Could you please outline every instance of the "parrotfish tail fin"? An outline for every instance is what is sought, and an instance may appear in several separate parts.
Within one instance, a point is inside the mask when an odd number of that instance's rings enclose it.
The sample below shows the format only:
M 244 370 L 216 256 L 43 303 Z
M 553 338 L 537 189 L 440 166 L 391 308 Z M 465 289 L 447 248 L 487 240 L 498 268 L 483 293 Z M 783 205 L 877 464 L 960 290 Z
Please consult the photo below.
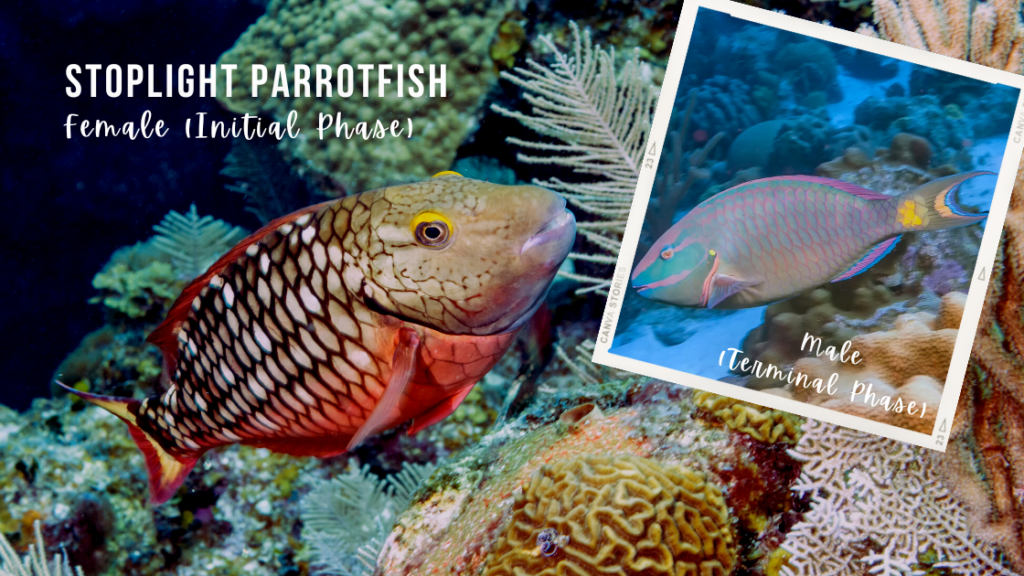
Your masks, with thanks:
M 130 435 L 145 457 L 148 470 L 150 495 L 150 501 L 153 506 L 164 503 L 172 497 L 195 465 L 201 454 L 191 457 L 176 457 L 167 452 L 154 437 L 137 425 L 136 418 L 140 401 L 135 399 L 104 396 L 82 392 L 69 387 L 58 381 L 57 384 L 69 392 L 108 411 L 118 417 L 128 425 Z
M 969 225 L 984 220 L 988 213 L 971 213 L 961 207 L 956 199 L 961 184 L 967 180 L 981 175 L 996 175 L 992 172 L 977 171 L 958 174 L 934 180 L 918 188 L 896 198 L 896 222 L 904 227 L 905 231 L 932 231 Z

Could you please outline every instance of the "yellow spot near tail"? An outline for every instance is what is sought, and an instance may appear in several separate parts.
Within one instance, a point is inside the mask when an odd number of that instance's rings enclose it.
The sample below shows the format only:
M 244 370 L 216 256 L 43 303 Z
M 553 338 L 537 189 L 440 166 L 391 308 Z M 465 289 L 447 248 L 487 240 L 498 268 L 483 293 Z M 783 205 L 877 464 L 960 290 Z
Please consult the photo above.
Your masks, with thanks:
M 456 172 L 452 171 L 443 171 L 434 175 L 433 178 L 435 178 L 445 176 L 457 176 L 462 177 L 462 175 Z
M 901 221 L 898 217 L 897 221 L 903 225 L 909 227 L 921 226 L 923 223 L 921 216 L 915 213 L 916 203 L 912 200 L 907 199 L 898 209 L 898 214 L 902 217 Z

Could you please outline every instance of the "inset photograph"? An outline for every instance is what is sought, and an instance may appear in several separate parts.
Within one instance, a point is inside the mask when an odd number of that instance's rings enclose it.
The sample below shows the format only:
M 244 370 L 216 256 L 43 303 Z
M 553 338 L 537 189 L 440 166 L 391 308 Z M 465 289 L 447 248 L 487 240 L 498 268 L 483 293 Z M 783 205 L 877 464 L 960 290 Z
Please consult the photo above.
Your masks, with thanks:
M 1012 132 L 1021 101 L 1020 81 L 995 71 L 763 11 L 765 23 L 754 22 L 706 1 L 697 8 L 689 41 L 685 43 L 686 10 L 666 77 L 648 154 L 658 160 L 641 181 L 636 195 L 647 200 L 640 214 L 634 202 L 616 277 L 628 278 L 628 288 L 606 313 L 618 319 L 613 338 L 599 344 L 595 361 L 822 419 L 835 412 L 843 425 L 879 423 L 883 435 L 907 430 L 934 447 L 948 380 L 962 378 L 1020 152 L 1021 136 Z M 953 410 L 959 390 L 957 385 L 947 408 Z

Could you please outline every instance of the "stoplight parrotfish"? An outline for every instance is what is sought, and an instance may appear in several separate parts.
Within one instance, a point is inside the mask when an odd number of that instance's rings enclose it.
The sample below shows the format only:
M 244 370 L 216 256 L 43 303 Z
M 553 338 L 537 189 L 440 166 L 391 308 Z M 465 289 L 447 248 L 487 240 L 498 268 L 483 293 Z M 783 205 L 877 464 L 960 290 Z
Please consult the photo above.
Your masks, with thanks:
M 897 196 L 889 196 L 838 180 L 809 176 L 789 176 L 760 179 L 730 188 L 702 202 L 664 233 L 638 263 L 631 276 L 632 285 L 642 297 L 677 306 L 728 309 L 755 307 L 789 298 L 826 283 L 848 279 L 866 271 L 892 250 L 903 233 L 939 230 L 973 224 L 984 220 L 988 215 L 965 213 L 954 200 L 963 181 L 992 172 L 971 172 L 944 177 Z
M 446 172 L 428 181 L 386 188 L 315 205 L 274 221 L 238 244 L 182 292 L 163 323 L 147 338 L 164 352 L 166 393 L 141 400 L 108 397 L 68 390 L 122 418 L 147 461 L 152 503 L 168 501 L 206 450 L 238 442 L 292 455 L 332 456 L 353 449 L 367 437 L 412 419 L 410 434 L 439 421 L 455 410 L 478 380 L 495 365 L 543 301 L 551 281 L 574 243 L 575 220 L 561 196 L 537 186 L 500 186 Z

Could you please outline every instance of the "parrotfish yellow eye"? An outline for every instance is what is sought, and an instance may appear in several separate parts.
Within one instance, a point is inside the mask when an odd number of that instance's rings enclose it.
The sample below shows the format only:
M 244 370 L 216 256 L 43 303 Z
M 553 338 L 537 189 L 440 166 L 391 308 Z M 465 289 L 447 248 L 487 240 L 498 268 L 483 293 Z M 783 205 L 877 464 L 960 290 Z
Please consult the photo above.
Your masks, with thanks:
M 412 220 L 411 227 L 417 242 L 426 247 L 435 249 L 442 248 L 448 245 L 453 236 L 454 227 L 450 220 L 441 214 L 430 212 L 424 212 Z
M 670 260 L 674 255 L 674 250 L 670 247 L 665 247 L 660 254 L 661 258 L 665 260 Z
M 709 250 L 708 254 L 713 257 L 716 256 L 716 251 L 712 249 L 710 250 Z

